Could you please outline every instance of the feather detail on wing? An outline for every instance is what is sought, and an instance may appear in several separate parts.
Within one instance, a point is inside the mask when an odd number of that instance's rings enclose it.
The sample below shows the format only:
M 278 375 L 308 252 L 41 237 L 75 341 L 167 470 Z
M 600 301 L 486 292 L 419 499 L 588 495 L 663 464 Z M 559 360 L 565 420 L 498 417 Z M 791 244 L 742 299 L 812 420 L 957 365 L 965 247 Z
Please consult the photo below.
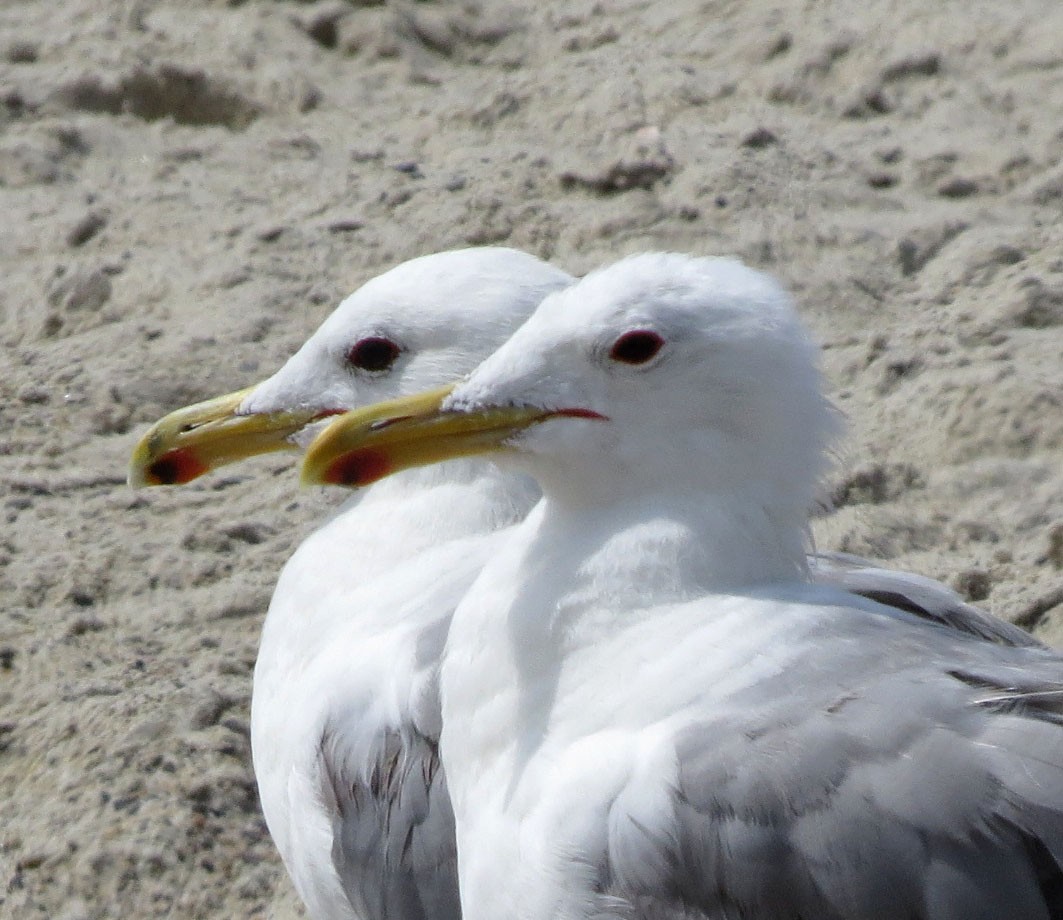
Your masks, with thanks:
M 333 862 L 349 899 L 361 916 L 416 918 L 427 920 L 460 920 L 457 885 L 453 814 L 436 742 L 415 730 L 382 732 L 373 739 L 374 747 L 367 758 L 344 749 L 344 735 L 327 730 L 322 740 L 322 759 L 336 805 L 333 824 Z

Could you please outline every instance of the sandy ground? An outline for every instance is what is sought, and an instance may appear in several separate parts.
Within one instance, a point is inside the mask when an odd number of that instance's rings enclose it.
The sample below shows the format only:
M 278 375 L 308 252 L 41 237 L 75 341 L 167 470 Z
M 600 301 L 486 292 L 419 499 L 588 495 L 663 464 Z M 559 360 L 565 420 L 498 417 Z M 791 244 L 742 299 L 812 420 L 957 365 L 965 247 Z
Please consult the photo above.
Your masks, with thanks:
M 852 422 L 830 490 L 838 511 L 816 524 L 820 545 L 871 555 L 945 579 L 993 611 L 1063 642 L 1063 46 L 1063 6 L 1058 1 L 636 0 L 435 3 L 11 0 L 0 7 L 0 501 L 0 917 L 109 918 L 300 917 L 258 810 L 247 739 L 251 675 L 261 621 L 281 562 L 339 496 L 297 490 L 291 459 L 274 457 L 224 471 L 183 490 L 130 491 L 123 485 L 128 452 L 147 424 L 169 409 L 260 380 L 281 363 L 349 290 L 401 259 L 467 244 L 502 243 L 528 249 L 576 273 L 645 248 L 735 254 L 787 281 L 823 343 L 834 396 Z

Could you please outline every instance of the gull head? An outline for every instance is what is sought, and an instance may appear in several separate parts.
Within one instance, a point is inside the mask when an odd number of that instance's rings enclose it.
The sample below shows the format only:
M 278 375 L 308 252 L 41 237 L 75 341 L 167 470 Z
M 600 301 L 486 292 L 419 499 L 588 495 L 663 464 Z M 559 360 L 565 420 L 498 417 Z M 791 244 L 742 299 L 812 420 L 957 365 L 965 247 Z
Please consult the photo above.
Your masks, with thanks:
M 823 395 L 817 349 L 801 325 L 789 296 L 773 279 L 734 260 L 653 253 L 627 258 L 547 297 L 528 321 L 461 384 L 409 407 L 401 401 L 333 421 L 312 448 L 304 466 L 304 481 L 363 483 L 403 467 L 472 453 L 496 452 L 535 475 L 546 494 L 563 493 L 583 501 L 613 501 L 619 491 L 654 492 L 663 487 L 697 493 L 734 494 L 772 508 L 808 509 L 827 462 L 827 447 L 837 428 L 837 415 Z
M 134 449 L 129 475 L 131 486 L 182 484 L 223 465 L 266 452 L 304 447 L 330 418 L 357 407 L 413 393 L 458 379 L 506 339 L 547 294 L 573 281 L 567 274 L 524 252 L 506 248 L 482 247 L 440 253 L 411 260 L 369 281 L 343 301 L 315 333 L 274 375 L 258 385 L 177 410 L 155 423 Z

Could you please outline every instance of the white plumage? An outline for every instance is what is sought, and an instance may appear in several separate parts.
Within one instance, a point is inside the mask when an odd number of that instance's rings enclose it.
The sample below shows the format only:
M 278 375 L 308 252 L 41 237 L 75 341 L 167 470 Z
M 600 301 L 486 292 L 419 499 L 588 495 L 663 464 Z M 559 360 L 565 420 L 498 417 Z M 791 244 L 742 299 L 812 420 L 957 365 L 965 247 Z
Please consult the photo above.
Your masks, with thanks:
M 267 824 L 302 899 L 314 918 L 452 918 L 458 916 L 452 815 L 436 751 L 440 728 L 436 680 L 438 660 L 453 608 L 485 560 L 497 532 L 520 520 L 538 497 L 533 484 L 478 461 L 455 461 L 439 468 L 406 473 L 356 497 L 298 548 L 281 573 L 266 620 L 255 671 L 251 726 L 254 765 Z M 473 249 L 421 257 L 369 282 L 348 298 L 279 372 L 249 394 L 240 411 L 250 414 L 300 408 L 349 408 L 454 380 L 500 343 L 548 292 L 572 281 L 566 274 L 524 253 L 505 249 Z M 383 372 L 358 372 L 346 359 L 352 345 L 367 338 L 388 339 L 403 349 L 394 366 Z
M 464 920 L 612 918 L 744 920 L 984 920 L 1063 917 L 1063 661 L 1056 653 L 1001 630 L 919 615 L 811 582 L 803 546 L 807 515 L 836 425 L 816 368 L 816 355 L 783 291 L 767 277 L 730 261 L 647 254 L 625 260 L 547 298 L 528 322 L 426 418 L 368 425 L 363 444 L 444 438 L 457 452 L 464 431 L 477 443 L 508 444 L 507 462 L 535 476 L 545 497 L 491 557 L 453 617 L 442 666 L 443 756 L 456 816 Z
M 441 725 L 437 669 L 454 607 L 477 573 L 539 496 L 533 481 L 476 459 L 405 473 L 355 498 L 300 546 L 281 574 L 263 631 L 252 704 L 252 742 L 262 804 L 272 835 L 313 918 L 443 918 L 458 916 L 458 895 L 453 816 L 437 748 Z M 366 284 L 346 300 L 275 376 L 253 388 L 176 411 L 152 427 L 135 450 L 129 480 L 138 485 L 183 482 L 240 458 L 308 441 L 338 411 L 410 394 L 458 378 L 499 345 L 548 292 L 571 283 L 569 276 L 521 252 L 490 248 L 444 253 L 410 261 Z M 1033 643 L 1028 635 L 966 606 L 940 583 L 872 567 L 861 560 L 829 554 L 814 558 L 813 578 L 866 594 L 963 630 L 1012 644 Z M 564 367 L 550 373 L 563 381 Z

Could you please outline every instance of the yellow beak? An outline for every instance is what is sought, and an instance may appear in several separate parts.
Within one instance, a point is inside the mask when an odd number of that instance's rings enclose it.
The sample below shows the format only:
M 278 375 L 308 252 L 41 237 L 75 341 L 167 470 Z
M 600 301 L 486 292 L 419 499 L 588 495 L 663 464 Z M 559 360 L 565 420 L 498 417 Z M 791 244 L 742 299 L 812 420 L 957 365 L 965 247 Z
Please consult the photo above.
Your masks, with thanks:
M 449 387 L 383 403 L 346 413 L 335 420 L 311 443 L 304 458 L 301 480 L 304 485 L 341 485 L 351 487 L 366 486 L 395 472 L 456 458 L 505 450 L 507 440 L 532 425 L 561 413 L 532 407 L 502 407 L 471 411 L 441 410 L 441 405 L 454 387 Z
M 252 456 L 281 450 L 296 449 L 290 438 L 307 424 L 337 412 L 307 409 L 255 414 L 235 414 L 237 410 L 253 387 L 176 410 L 155 423 L 137 444 L 132 455 L 127 480 L 131 487 L 184 484 L 214 469 Z

